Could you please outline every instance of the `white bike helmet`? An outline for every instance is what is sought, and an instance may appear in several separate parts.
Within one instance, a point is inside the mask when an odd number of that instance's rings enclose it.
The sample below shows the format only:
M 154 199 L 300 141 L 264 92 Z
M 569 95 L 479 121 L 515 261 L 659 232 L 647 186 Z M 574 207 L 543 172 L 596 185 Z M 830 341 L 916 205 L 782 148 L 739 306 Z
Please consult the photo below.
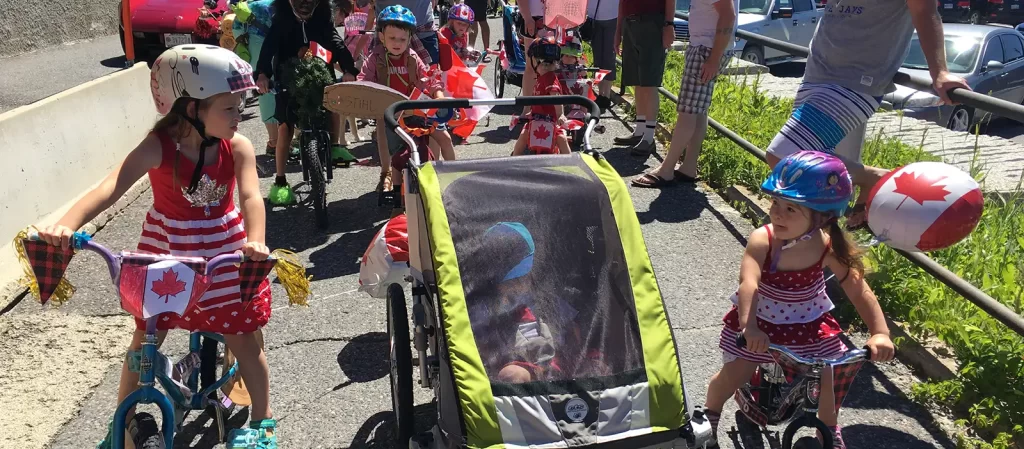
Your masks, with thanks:
M 222 47 L 202 44 L 185 44 L 168 49 L 157 58 L 151 67 L 151 88 L 153 99 L 159 114 L 164 115 L 171 113 L 179 114 L 195 128 L 203 140 L 200 150 L 200 157 L 188 191 L 194 191 L 198 183 L 206 148 L 218 143 L 220 139 L 208 137 L 205 132 L 205 126 L 198 118 L 189 116 L 186 108 L 189 102 L 178 102 L 183 98 L 193 99 L 196 103 L 221 93 L 234 93 L 256 89 L 251 65 L 233 52 Z

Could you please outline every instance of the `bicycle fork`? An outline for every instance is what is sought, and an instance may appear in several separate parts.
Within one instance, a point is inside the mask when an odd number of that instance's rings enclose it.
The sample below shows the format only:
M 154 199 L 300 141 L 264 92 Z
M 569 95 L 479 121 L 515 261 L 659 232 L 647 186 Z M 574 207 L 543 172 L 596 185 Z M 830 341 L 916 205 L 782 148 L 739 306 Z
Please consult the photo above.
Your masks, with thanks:
M 146 332 L 142 344 L 142 352 L 140 364 L 140 373 L 139 388 L 126 397 L 117 407 L 114 417 L 112 436 L 112 448 L 117 449 L 122 449 L 126 446 L 124 441 L 127 415 L 130 409 L 139 404 L 157 404 L 161 411 L 162 416 L 161 429 L 167 449 L 173 447 L 174 427 L 175 423 L 174 410 L 170 400 L 155 388 L 155 374 L 153 368 L 157 355 L 157 317 L 151 317 L 146 322 Z

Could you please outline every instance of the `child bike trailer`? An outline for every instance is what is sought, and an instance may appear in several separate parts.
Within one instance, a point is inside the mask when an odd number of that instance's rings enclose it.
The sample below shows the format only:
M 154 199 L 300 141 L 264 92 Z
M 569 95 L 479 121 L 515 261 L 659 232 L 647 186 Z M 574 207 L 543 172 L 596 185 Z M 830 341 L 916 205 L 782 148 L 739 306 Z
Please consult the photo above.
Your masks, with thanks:
M 591 448 L 702 447 L 710 434 L 710 423 L 688 402 L 671 327 L 629 193 L 619 174 L 596 152 L 561 155 L 412 163 L 405 176 L 412 295 L 407 305 L 403 284 L 390 284 L 387 301 L 393 404 L 396 416 L 398 448 Z M 417 426 L 413 417 L 413 349 L 418 354 L 419 386 L 432 389 L 436 398 L 429 425 Z M 395 111 L 426 107 L 466 107 L 466 99 L 399 103 L 389 108 L 386 121 L 393 126 Z M 597 105 L 587 98 L 559 96 L 543 100 L 583 104 L 596 114 L 588 119 L 588 133 L 596 122 Z M 520 107 L 535 103 L 538 97 L 488 101 Z

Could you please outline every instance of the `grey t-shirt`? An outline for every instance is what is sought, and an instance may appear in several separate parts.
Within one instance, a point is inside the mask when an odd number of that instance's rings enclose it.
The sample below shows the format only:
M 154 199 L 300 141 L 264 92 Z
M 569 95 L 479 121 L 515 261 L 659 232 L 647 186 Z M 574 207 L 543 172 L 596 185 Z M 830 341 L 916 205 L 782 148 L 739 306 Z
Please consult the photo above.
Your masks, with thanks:
M 804 82 L 837 84 L 861 93 L 877 97 L 894 90 L 892 79 L 906 57 L 914 29 L 910 14 L 905 0 L 829 0 L 810 45 L 810 56 L 807 61 Z

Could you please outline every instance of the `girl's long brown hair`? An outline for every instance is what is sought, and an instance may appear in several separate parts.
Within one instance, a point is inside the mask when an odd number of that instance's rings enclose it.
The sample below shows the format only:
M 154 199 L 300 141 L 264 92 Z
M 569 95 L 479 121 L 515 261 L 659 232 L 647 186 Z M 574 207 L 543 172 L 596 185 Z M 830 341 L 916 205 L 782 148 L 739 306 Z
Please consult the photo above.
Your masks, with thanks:
M 837 220 L 832 220 L 828 226 L 828 232 L 831 238 L 831 243 L 832 251 L 836 258 L 843 264 L 847 266 L 854 272 L 861 276 L 865 273 L 865 267 L 862 258 L 863 252 L 853 241 L 849 233 L 845 232 L 839 225 Z M 848 275 L 843 278 L 844 282 Z
M 169 136 L 172 141 L 178 142 L 183 138 L 189 136 L 194 130 L 191 125 L 181 114 L 187 113 L 187 102 L 192 100 L 185 98 L 179 98 L 172 107 L 171 112 L 159 119 L 152 128 L 152 132 L 157 133 L 163 133 Z M 174 163 L 172 168 L 174 187 L 177 191 L 179 187 L 178 165 L 179 165 L 180 152 L 175 151 Z M 199 101 L 197 109 L 203 109 L 209 106 L 211 99 Z

